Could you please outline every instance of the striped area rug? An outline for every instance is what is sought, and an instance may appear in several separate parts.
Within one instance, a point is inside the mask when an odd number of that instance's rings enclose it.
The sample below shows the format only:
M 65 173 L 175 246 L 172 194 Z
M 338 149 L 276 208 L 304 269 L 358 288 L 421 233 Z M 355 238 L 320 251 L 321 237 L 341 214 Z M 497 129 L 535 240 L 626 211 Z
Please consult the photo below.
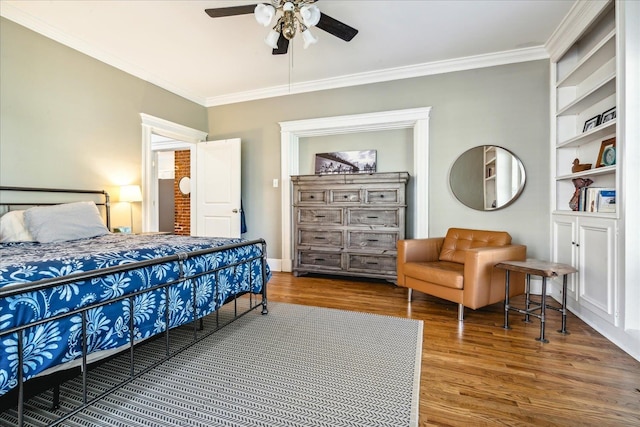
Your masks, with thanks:
M 255 310 L 206 338 L 64 422 L 65 426 L 257 426 L 263 427 L 285 426 L 340 426 L 387 427 L 418 426 L 418 403 L 423 325 L 421 321 L 331 309 L 270 302 L 268 315 L 261 315 L 259 310 Z M 93 383 L 100 384 L 129 371 L 128 361 L 113 359 L 91 374 Z M 136 358 L 152 360 L 160 344 L 141 346 Z M 34 417 L 33 412 L 27 419 L 31 425 L 41 425 L 48 417 L 41 412 Z M 75 387 L 71 383 L 63 391 L 63 410 L 66 395 Z

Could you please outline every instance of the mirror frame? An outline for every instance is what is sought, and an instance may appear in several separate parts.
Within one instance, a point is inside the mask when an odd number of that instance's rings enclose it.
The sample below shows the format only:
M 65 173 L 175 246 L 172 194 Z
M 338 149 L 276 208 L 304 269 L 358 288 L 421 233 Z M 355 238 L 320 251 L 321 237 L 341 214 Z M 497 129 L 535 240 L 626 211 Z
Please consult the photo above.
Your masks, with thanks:
M 483 145 L 472 147 L 466 150 L 457 157 L 449 169 L 448 180 L 449 188 L 455 199 L 467 207 L 478 211 L 489 212 L 502 209 L 508 207 L 518 199 L 524 190 L 526 183 L 526 172 L 522 160 L 511 151 L 503 147 L 496 145 Z M 484 203 L 482 208 L 472 206 L 470 202 L 462 200 L 460 194 L 455 192 L 452 178 L 454 169 L 459 160 L 466 154 L 471 152 L 476 149 L 482 149 L 482 167 L 479 171 L 483 172 L 481 176 L 484 181 L 487 166 L 484 162 L 484 153 L 487 147 L 493 147 L 502 150 L 510 155 L 517 161 L 518 167 L 521 173 L 521 183 L 518 189 L 507 202 L 494 208 L 485 208 Z M 482 189 L 482 196 L 484 199 L 484 182 L 483 180 Z

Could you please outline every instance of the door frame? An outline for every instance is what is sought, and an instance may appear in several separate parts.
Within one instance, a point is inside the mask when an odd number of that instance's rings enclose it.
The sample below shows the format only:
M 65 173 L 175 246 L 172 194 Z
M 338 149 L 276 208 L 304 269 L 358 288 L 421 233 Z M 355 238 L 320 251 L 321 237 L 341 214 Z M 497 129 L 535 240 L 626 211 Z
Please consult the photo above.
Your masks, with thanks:
M 282 271 L 292 272 L 292 201 L 290 176 L 299 174 L 299 150 L 300 138 L 306 137 L 401 129 L 413 129 L 413 148 L 415 191 L 414 238 L 428 237 L 428 187 L 429 143 L 429 121 L 431 106 L 411 109 L 321 118 L 294 121 L 280 122 L 281 130 L 281 245 Z
M 195 160 L 193 154 L 195 144 L 206 140 L 208 134 L 204 132 L 140 112 L 142 124 L 142 157 L 141 174 L 142 194 L 143 198 L 142 205 L 142 231 L 157 231 L 159 226 L 158 213 L 157 209 L 158 191 L 156 160 L 156 151 L 182 150 L 187 149 L 191 150 L 191 176 L 195 176 Z M 191 180 L 191 226 L 193 227 L 196 212 L 193 206 L 197 206 L 197 200 L 193 199 L 197 193 L 197 180 Z M 152 134 L 155 134 L 175 140 L 173 141 L 152 143 Z

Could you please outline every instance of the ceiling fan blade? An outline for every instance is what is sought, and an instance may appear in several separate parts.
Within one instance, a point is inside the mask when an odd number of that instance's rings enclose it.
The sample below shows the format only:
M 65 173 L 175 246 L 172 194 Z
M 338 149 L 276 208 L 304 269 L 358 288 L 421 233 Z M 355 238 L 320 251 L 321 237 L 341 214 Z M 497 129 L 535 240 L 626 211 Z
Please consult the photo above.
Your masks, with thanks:
M 204 10 L 209 16 L 213 18 L 231 16 L 249 14 L 254 13 L 255 8 L 256 4 L 246 5 L 226 7 L 207 9 Z
M 348 42 L 352 40 L 358 32 L 358 30 L 343 23 L 323 13 L 321 13 L 320 19 L 316 27 L 321 29 L 343 40 Z
M 289 42 L 289 41 L 281 32 L 277 42 L 277 49 L 273 49 L 272 52 L 273 55 L 279 55 L 286 54 L 288 50 Z

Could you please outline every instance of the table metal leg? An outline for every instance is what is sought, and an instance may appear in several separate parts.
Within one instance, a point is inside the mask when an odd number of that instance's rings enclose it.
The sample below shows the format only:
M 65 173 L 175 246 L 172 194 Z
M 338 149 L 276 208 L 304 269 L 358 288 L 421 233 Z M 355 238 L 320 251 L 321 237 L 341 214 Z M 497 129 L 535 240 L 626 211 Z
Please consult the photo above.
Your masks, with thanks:
M 535 340 L 545 343 L 549 342 L 545 337 L 545 328 L 546 296 L 546 279 L 547 279 L 544 275 L 542 278 L 542 293 L 541 297 L 540 330 L 540 337 Z
M 522 320 L 526 323 L 531 323 L 529 312 L 530 306 L 531 305 L 530 292 L 531 275 L 527 273 L 526 275 L 525 290 L 525 309 L 526 313 L 524 319 Z
M 505 293 L 504 308 L 505 312 L 504 317 L 504 324 L 503 328 L 506 329 L 511 329 L 509 326 L 509 308 L 510 280 L 510 271 L 506 269 L 505 284 Z
M 560 330 L 557 331 L 563 334 L 568 335 L 571 333 L 566 329 L 566 320 L 567 308 L 566 310 L 567 302 L 567 284 L 568 276 L 566 273 L 563 277 L 562 303 L 561 314 L 562 312 L 562 326 Z

